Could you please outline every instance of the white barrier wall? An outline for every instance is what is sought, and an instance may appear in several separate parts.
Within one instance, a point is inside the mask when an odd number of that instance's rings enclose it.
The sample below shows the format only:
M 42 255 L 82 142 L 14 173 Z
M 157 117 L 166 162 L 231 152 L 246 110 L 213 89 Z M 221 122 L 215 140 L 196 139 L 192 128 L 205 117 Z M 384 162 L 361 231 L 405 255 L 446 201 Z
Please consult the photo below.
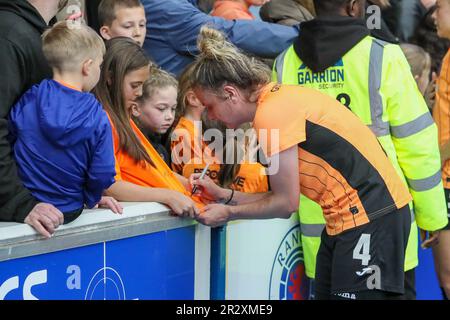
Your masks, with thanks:
M 197 224 L 192 219 L 171 217 L 169 207 L 156 203 L 142 203 L 123 203 L 124 211 L 123 215 L 117 215 L 106 209 L 85 210 L 82 215 L 73 222 L 59 227 L 51 239 L 43 239 L 30 225 L 13 223 L 0 223 L 0 300 L 7 299 L 81 300 L 86 299 L 102 300 L 173 299 L 178 300 L 209 299 L 210 279 L 210 229 Z
M 280 219 L 262 220 L 253 220 L 233 222 L 228 224 L 226 238 L 226 280 L 225 299 L 251 299 L 299 300 L 307 299 L 309 294 L 309 285 L 304 271 L 303 258 L 303 253 L 300 240 L 300 228 L 297 214 L 293 214 L 289 220 Z

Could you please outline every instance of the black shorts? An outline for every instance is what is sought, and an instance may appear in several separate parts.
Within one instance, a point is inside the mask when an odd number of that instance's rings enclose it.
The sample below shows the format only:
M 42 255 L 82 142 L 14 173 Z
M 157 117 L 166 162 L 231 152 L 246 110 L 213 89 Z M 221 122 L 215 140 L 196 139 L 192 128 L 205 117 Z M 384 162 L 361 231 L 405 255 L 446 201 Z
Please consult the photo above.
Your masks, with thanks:
M 450 220 L 450 189 L 444 189 L 446 202 L 447 206 L 447 214 Z M 449 222 L 446 227 L 445 227 L 441 230 L 450 230 L 450 222 Z
M 381 299 L 389 299 L 404 294 L 404 270 L 405 252 L 411 226 L 411 218 L 409 205 L 374 220 L 369 223 L 347 231 L 335 236 L 329 236 L 324 229 L 321 238 L 321 244 L 317 255 L 315 293 L 316 299 L 332 299 L 339 297 L 350 299 L 366 298 Z

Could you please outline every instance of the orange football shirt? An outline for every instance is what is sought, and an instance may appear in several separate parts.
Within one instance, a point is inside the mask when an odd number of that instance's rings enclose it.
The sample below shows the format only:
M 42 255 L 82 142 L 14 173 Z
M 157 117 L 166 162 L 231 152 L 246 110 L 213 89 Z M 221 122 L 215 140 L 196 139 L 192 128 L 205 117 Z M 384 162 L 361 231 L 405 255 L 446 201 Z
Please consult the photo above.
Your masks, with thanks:
M 406 187 L 399 177 L 373 133 L 350 111 L 334 99 L 315 90 L 298 86 L 271 84 L 264 87 L 260 96 L 253 125 L 257 130 L 260 144 L 268 157 L 298 145 L 299 171 L 299 180 L 301 193 L 322 206 L 326 224 L 326 230 L 329 235 L 334 235 L 367 223 L 374 219 L 407 205 L 412 199 Z

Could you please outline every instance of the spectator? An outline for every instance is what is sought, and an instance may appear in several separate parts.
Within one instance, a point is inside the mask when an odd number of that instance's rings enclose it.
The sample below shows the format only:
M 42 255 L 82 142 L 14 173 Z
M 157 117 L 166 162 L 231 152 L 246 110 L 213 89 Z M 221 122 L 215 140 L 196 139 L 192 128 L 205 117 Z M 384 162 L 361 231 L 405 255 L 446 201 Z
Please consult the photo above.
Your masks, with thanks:
M 287 25 L 295 25 L 303 22 L 312 20 L 316 14 L 312 1 L 290 0 L 272 0 L 264 5 L 261 9 L 260 13 L 262 20 L 270 22 Z M 381 24 L 380 28 L 375 28 L 371 30 L 371 34 L 375 37 L 391 43 L 398 43 L 398 39 L 393 35 L 382 18 L 381 19 Z M 376 5 L 384 8 L 389 5 L 387 0 L 374 0 L 370 1 L 367 1 L 367 7 L 371 5 Z M 304 6 L 307 6 L 307 10 Z M 370 16 L 366 17 L 370 19 Z
M 214 4 L 216 0 L 197 0 L 196 5 L 202 12 L 209 14 L 212 10 L 214 6 Z
M 150 71 L 150 76 L 143 86 L 143 95 L 137 99 L 136 103 L 131 108 L 131 112 L 134 120 L 140 129 L 145 135 L 156 150 L 169 167 L 171 166 L 171 161 L 169 153 L 162 143 L 162 135 L 166 134 L 172 126 L 175 119 L 175 113 L 177 106 L 177 98 L 178 82 L 174 77 L 166 72 L 153 66 Z
M 260 11 L 260 15 L 263 21 L 285 25 L 291 26 L 298 24 L 302 22 L 311 20 L 314 18 L 312 14 L 308 10 L 295 0 L 273 0 L 263 5 Z
M 69 27 L 67 22 L 60 22 L 43 34 L 43 52 L 53 71 L 53 79 L 46 79 L 26 92 L 12 110 L 10 118 L 11 132 L 15 141 L 13 148 L 18 167 L 19 175 L 25 185 L 39 201 L 54 204 L 64 215 L 64 223 L 68 223 L 76 219 L 82 212 L 85 204 L 91 209 L 96 205 L 107 205 L 116 213 L 121 213 L 121 207 L 114 199 L 102 196 L 103 190 L 109 187 L 114 181 L 114 160 L 111 130 L 107 117 L 100 104 L 91 93 L 87 93 L 98 83 L 105 47 L 101 37 L 87 26 Z
M 38 83 L 44 79 L 52 76 L 52 72 L 42 52 L 41 35 L 47 28 L 50 20 L 66 5 L 67 1 L 61 0 L 0 0 L 0 68 L 2 75 L 0 82 L 1 97 L 0 102 L 0 220 L 7 221 L 24 222 L 31 225 L 44 235 L 48 236 L 48 231 L 58 227 L 63 221 L 63 214 L 52 205 L 38 202 L 24 186 L 17 173 L 16 165 L 12 157 L 12 151 L 7 139 L 8 132 L 7 123 L 7 118 L 11 108 L 24 93 L 33 85 Z
M 409 42 L 413 36 L 417 27 L 429 8 L 433 6 L 436 0 L 428 1 L 430 0 L 390 0 L 390 6 L 383 12 L 383 16 L 390 29 L 399 40 L 401 42 Z
M 258 21 L 250 21 L 240 20 L 230 21 L 208 15 L 202 12 L 194 6 L 195 1 L 181 0 L 142 0 L 147 16 L 147 36 L 144 47 L 156 63 L 164 69 L 177 75 L 192 61 L 194 56 L 198 51 L 196 43 L 200 28 L 206 24 L 211 24 L 226 33 L 230 40 L 243 50 L 263 58 L 274 58 L 291 43 L 298 34 L 298 28 L 282 26 Z
M 250 11 L 250 6 L 261 6 L 265 3 L 271 0 L 217 0 L 214 5 L 213 12 L 212 10 L 211 15 L 217 17 L 221 17 L 228 20 L 238 19 L 247 20 L 254 20 L 255 18 Z
M 148 79 L 150 62 L 143 49 L 134 41 L 125 37 L 119 37 L 109 40 L 106 44 L 107 49 L 99 82 L 94 92 L 108 114 L 113 131 L 113 138 L 116 169 L 116 182 L 107 190 L 106 194 L 120 201 L 155 201 L 168 205 L 176 215 L 190 215 L 197 211 L 195 200 L 190 198 L 190 194 L 187 190 L 188 182 L 186 178 L 177 175 L 171 170 L 132 120 L 130 110 L 141 95 L 144 82 Z M 201 206 L 199 200 L 197 204 Z
M 439 74 L 441 69 L 441 65 L 444 58 L 450 46 L 450 40 L 444 38 L 440 38 L 437 33 L 435 22 L 433 18 L 433 15 L 436 9 L 436 6 L 429 9 L 423 18 L 420 22 L 411 41 L 412 44 L 415 44 L 421 47 L 430 54 L 431 58 L 431 72 L 435 74 Z
M 316 15 L 315 9 L 314 6 L 314 0 L 293 0 L 298 3 L 305 8 L 314 16 Z
M 136 41 L 141 46 L 143 45 L 146 35 L 146 18 L 144 8 L 139 0 L 103 0 L 98 7 L 98 18 L 100 26 L 99 31 L 102 37 L 106 40 L 121 36 L 128 37 Z
M 398 44 L 399 42 L 398 38 L 392 33 L 385 21 L 384 17 L 382 15 L 381 17 L 377 17 L 377 19 L 381 19 L 380 27 L 371 28 L 371 35 L 376 38 L 391 43 Z M 368 0 L 366 5 L 367 9 L 371 6 L 375 5 L 379 7 L 380 9 L 384 9 L 389 8 L 390 4 L 389 0 Z M 365 20 L 370 19 L 370 15 L 367 15 Z M 374 12 L 377 13 L 377 11 Z
M 179 174 L 188 177 L 195 172 L 201 172 L 207 162 L 210 164 L 207 174 L 213 179 L 217 180 L 220 165 L 208 147 L 208 143 L 203 138 L 205 127 L 203 121 L 205 110 L 205 106 L 201 104 L 191 87 L 192 79 L 192 64 L 182 72 L 179 78 L 179 88 L 177 110 L 177 115 L 174 128 L 171 134 L 171 139 L 172 169 Z
M 429 54 L 422 48 L 418 46 L 411 44 L 401 44 L 400 46 L 407 59 L 410 66 L 412 74 L 414 77 L 418 86 L 419 90 L 424 97 L 431 112 L 434 105 L 435 99 L 435 83 L 430 82 L 430 78 L 435 81 L 436 77 L 436 73 L 431 76 L 431 58 Z
M 411 44 L 401 44 L 400 46 L 407 59 L 410 66 L 412 74 L 416 82 L 421 93 L 424 95 L 430 81 L 431 63 L 431 58 L 429 54 L 422 48 L 418 46 Z

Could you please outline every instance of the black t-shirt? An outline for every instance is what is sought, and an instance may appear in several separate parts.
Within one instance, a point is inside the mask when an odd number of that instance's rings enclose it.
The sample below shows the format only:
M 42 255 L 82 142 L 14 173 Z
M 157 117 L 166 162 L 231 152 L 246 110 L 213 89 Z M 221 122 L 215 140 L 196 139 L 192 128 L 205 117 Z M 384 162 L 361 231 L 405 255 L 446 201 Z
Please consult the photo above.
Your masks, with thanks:
M 166 148 L 164 146 L 162 142 L 162 136 L 158 134 L 146 132 L 144 132 L 145 135 L 149 141 L 156 150 L 160 155 L 169 167 L 170 169 L 171 165 L 171 159 L 170 154 Z

